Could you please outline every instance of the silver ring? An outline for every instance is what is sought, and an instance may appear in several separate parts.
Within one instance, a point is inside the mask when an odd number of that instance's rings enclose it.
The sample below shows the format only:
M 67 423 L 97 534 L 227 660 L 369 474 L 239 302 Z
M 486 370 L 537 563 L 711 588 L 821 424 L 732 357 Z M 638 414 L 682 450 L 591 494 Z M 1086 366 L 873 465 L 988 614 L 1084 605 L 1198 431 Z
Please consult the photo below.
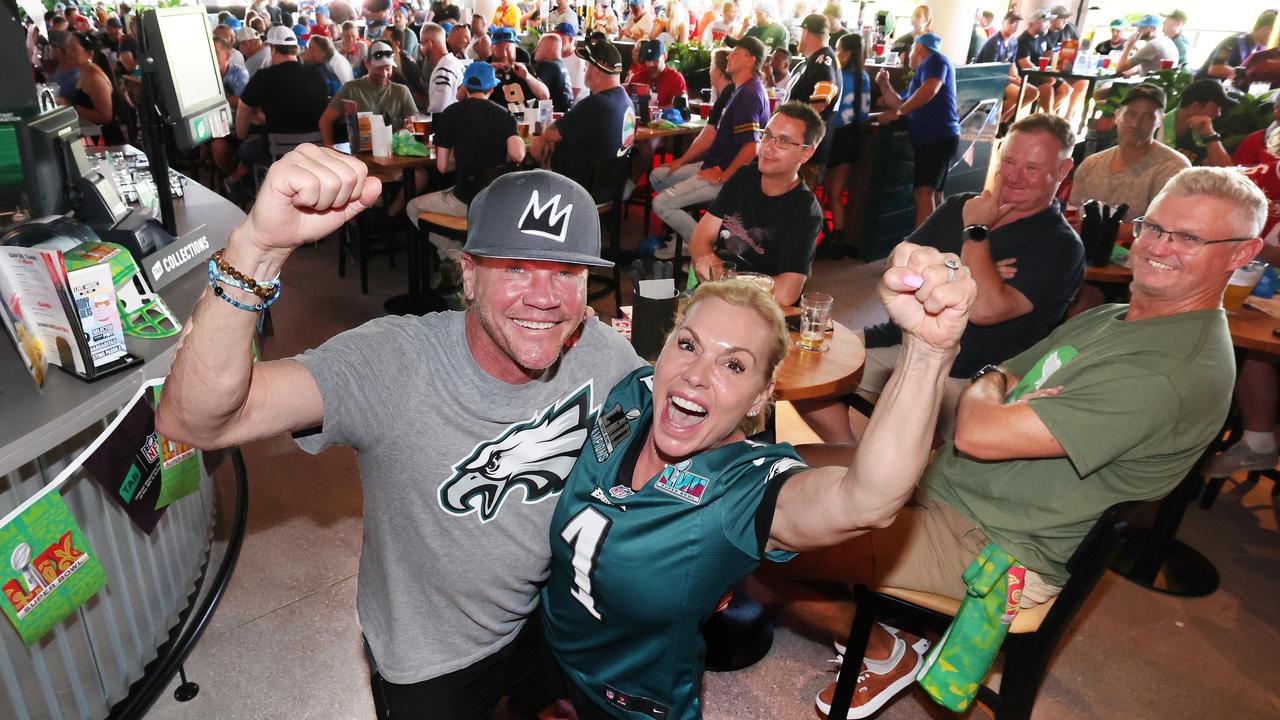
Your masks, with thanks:
M 954 281 L 956 277 L 956 271 L 961 267 L 960 262 L 956 259 L 948 258 L 944 260 L 943 264 L 947 269 L 947 273 L 948 273 L 946 282 L 950 283 Z

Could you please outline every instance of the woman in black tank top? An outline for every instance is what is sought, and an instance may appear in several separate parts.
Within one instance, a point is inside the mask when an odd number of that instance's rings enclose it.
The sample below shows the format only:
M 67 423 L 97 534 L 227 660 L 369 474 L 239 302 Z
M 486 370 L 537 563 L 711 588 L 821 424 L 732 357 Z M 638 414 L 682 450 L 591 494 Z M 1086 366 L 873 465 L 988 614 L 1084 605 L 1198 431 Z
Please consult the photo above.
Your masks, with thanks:
M 103 141 L 108 145 L 119 145 L 125 142 L 124 135 L 114 117 L 112 80 L 106 71 L 94 62 L 97 49 L 95 40 L 89 35 L 77 32 L 70 35 L 66 41 L 65 50 L 68 57 L 80 70 L 79 77 L 72 95 L 71 102 L 83 122 L 97 125 L 101 127 Z

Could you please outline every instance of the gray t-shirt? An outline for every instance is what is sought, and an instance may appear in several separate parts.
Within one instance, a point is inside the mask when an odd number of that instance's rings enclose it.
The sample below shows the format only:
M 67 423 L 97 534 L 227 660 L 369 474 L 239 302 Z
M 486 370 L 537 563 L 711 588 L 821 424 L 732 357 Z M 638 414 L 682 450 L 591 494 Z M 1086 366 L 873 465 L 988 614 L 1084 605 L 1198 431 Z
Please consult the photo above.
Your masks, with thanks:
M 1089 199 L 1095 199 L 1114 206 L 1123 203 L 1130 205 L 1123 220 L 1128 221 L 1145 214 L 1150 203 L 1171 177 L 1191 165 L 1184 155 L 1161 143 L 1154 143 L 1153 147 L 1142 159 L 1118 172 L 1111 169 L 1112 160 L 1119 151 L 1119 147 L 1113 147 L 1085 158 L 1075 173 L 1069 202 L 1077 205 Z
M 497 651 L 513 639 L 536 604 L 538 587 L 547 577 L 550 557 L 548 527 L 560 490 L 588 434 L 590 416 L 619 380 L 643 363 L 623 337 L 599 321 L 588 321 L 579 344 L 565 353 L 554 372 L 523 385 L 511 385 L 491 377 L 477 365 L 467 346 L 463 312 L 377 318 L 296 357 L 315 377 L 323 398 L 325 419 L 321 432 L 297 439 L 302 449 L 315 454 L 331 445 L 349 445 L 356 449 L 365 506 L 357 601 L 360 623 L 382 677 L 395 684 L 416 683 L 463 668 Z
M 1162 61 L 1171 60 L 1176 66 L 1179 58 L 1177 47 L 1170 38 L 1162 34 L 1147 42 L 1143 47 L 1136 50 L 1130 58 L 1141 67 L 1140 73 L 1145 75 L 1154 73 L 1160 70 Z

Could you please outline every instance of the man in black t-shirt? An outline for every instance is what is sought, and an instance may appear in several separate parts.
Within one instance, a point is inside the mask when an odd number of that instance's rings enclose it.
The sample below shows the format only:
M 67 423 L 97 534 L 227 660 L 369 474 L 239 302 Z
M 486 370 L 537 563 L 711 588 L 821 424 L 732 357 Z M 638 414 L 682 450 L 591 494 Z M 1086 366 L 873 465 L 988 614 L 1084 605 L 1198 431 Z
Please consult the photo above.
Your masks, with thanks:
M 481 60 L 470 64 L 464 72 L 462 84 L 467 96 L 434 116 L 434 131 L 437 167 L 441 174 L 455 172 L 456 182 L 453 187 L 414 198 L 406 206 L 407 217 L 416 227 L 421 212 L 433 212 L 466 217 L 470 201 L 482 189 L 479 185 L 485 170 L 522 161 L 526 152 L 523 140 L 518 134 L 514 117 L 490 101 L 489 96 L 498 83 L 492 65 Z M 442 260 L 449 260 L 448 251 L 461 249 L 461 243 L 433 234 L 428 238 L 437 248 Z
M 105 31 L 100 38 L 101 46 L 103 50 L 112 61 L 113 65 L 120 74 L 131 75 L 137 67 L 139 51 L 138 44 L 134 38 L 124 34 L 120 20 L 115 17 L 110 17 L 107 22 Z
M 236 152 L 243 165 L 228 181 L 228 190 L 240 197 L 247 191 L 241 182 L 248 168 L 256 164 L 268 165 L 272 162 L 266 135 L 250 136 L 253 116 L 260 110 L 265 113 L 265 133 L 298 134 L 319 132 L 320 119 L 328 103 L 328 86 L 322 71 L 316 66 L 299 62 L 299 47 L 293 31 L 277 25 L 268 33 L 268 42 L 271 52 L 271 64 L 253 75 L 241 94 L 236 114 L 235 130 L 238 137 L 244 141 Z
M 534 138 L 533 155 L 542 164 L 590 188 L 592 166 L 597 160 L 625 157 L 630 151 L 634 140 L 636 120 L 631 100 L 620 84 L 622 61 L 618 50 L 600 35 L 579 44 L 576 53 L 587 62 L 586 84 L 591 93 L 540 135 Z
M 964 193 L 950 196 L 905 240 L 959 255 L 978 285 L 978 291 L 944 397 L 939 416 L 939 434 L 948 439 L 954 431 L 956 404 L 968 378 L 986 365 L 1000 363 L 1040 342 L 1059 324 L 1081 284 L 1085 267 L 1083 242 L 1063 217 L 1054 195 L 1073 167 L 1074 133 L 1066 120 L 1048 113 L 1036 113 L 1015 123 L 1007 136 L 994 186 L 980 195 Z M 857 392 L 873 396 L 881 392 L 894 367 L 901 344 L 901 335 L 885 324 L 864 329 L 865 363 Z M 804 420 L 824 442 L 854 442 L 846 407 L 842 402 L 804 401 L 796 404 Z M 1002 277 L 1002 270 L 1014 270 L 1012 277 Z
M 431 3 L 430 8 L 432 15 L 429 21 L 439 24 L 446 22 L 459 23 L 461 20 L 461 10 L 459 6 L 447 0 L 438 0 Z
M 718 277 L 724 261 L 734 262 L 739 272 L 758 272 L 775 278 L 774 297 L 783 307 L 792 305 L 798 300 L 810 271 L 823 214 L 813 193 L 802 181 L 799 174 L 801 166 L 809 161 L 825 132 L 825 124 L 809 104 L 792 101 L 780 106 L 765 128 L 755 163 L 744 167 L 729 179 L 699 222 L 691 238 L 689 249 L 699 280 L 706 281 Z
M 498 81 L 498 91 L 491 96 L 491 100 L 514 114 L 523 110 L 529 100 L 549 100 L 550 94 L 546 85 L 527 69 L 525 64 L 516 60 L 517 35 L 513 29 L 504 27 L 493 30 L 492 37 L 491 63 Z
M 834 113 L 842 92 L 842 78 L 836 54 L 828 43 L 828 22 L 826 16 L 819 14 L 810 14 L 802 21 L 798 52 L 806 58 L 791 74 L 791 79 L 787 92 L 787 100 L 806 103 L 817 112 L 825 124 Z M 830 153 L 831 133 L 824 133 L 824 139 L 802 171 L 802 175 L 809 186 L 814 187 L 821 168 L 825 167 Z
M 572 105 L 573 95 L 571 83 L 567 72 L 561 60 L 562 50 L 562 36 L 556 33 L 548 33 L 541 36 L 535 48 L 535 74 L 547 86 L 555 112 L 565 112 Z
M 1049 16 L 1046 10 L 1041 9 L 1034 12 L 1029 19 L 1027 29 L 1018 37 L 1016 63 L 1021 71 L 1036 70 L 1042 57 L 1051 57 L 1052 48 L 1048 47 L 1045 35 Z M 1060 79 L 1034 75 L 1029 81 L 1037 86 L 1039 94 L 1038 100 L 1044 112 L 1052 112 L 1070 99 L 1072 87 Z

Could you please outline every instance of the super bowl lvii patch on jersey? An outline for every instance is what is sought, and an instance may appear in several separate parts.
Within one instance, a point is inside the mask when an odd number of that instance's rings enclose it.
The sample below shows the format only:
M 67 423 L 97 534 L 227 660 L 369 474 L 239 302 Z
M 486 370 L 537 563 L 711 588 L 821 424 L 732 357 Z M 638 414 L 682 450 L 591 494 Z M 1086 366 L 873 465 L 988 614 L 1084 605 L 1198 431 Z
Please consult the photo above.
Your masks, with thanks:
M 708 478 L 691 473 L 687 469 L 687 461 L 676 466 L 666 466 L 656 484 L 658 489 L 685 501 L 696 505 L 700 503 L 709 482 Z

